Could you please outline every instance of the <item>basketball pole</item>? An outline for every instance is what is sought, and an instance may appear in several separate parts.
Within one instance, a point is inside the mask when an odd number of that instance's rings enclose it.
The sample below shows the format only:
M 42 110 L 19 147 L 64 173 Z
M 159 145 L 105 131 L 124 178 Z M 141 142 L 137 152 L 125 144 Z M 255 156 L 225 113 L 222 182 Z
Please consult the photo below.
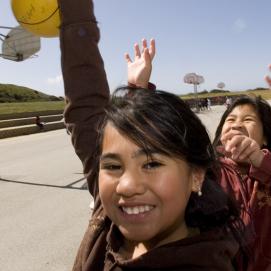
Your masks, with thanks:
M 15 27 L 12 27 L 0 26 L 1 29 L 15 29 Z
M 192 84 L 194 85 L 194 93 L 196 104 L 196 113 L 199 113 L 200 109 L 199 107 L 199 103 L 197 89 L 197 83 Z

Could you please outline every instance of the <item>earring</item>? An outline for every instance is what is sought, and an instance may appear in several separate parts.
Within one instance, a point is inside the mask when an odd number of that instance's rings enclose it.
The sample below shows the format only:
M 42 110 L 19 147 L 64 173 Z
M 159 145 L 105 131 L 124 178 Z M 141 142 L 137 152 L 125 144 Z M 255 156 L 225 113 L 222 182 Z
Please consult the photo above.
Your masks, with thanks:
M 200 186 L 199 189 L 197 193 L 200 198 L 202 196 L 202 192 Z

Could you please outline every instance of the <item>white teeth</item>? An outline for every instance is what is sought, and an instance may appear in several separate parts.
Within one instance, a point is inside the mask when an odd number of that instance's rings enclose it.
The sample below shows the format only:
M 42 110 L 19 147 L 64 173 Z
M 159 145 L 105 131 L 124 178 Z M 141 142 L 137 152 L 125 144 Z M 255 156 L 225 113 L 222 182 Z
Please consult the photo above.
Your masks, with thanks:
M 127 207 L 122 207 L 122 210 L 126 213 L 130 215 L 131 214 L 137 214 L 147 212 L 151 210 L 152 208 L 153 210 L 153 207 L 149 205 L 145 205 L 143 206 Z
M 145 210 L 148 211 L 149 211 L 154 207 L 148 206 L 146 206 Z

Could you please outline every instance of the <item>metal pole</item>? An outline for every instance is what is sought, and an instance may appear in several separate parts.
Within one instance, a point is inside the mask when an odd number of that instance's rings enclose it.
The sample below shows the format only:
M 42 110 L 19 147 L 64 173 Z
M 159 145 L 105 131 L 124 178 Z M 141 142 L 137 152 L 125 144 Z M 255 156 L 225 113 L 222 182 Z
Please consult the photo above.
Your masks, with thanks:
M 0 26 L 0 28 L 5 29 L 14 29 L 16 27 L 12 27 Z
M 199 105 L 198 98 L 197 89 L 197 85 L 198 84 L 194 83 L 194 90 L 196 105 L 196 112 L 199 113 Z

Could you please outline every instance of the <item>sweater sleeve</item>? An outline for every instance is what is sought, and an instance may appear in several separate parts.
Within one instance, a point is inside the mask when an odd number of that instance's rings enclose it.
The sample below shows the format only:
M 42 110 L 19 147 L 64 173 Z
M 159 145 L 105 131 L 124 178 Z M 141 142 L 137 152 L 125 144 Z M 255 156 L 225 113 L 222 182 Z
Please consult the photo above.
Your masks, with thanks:
M 252 166 L 250 168 L 249 175 L 250 177 L 255 179 L 261 183 L 271 185 L 271 153 L 269 150 L 265 149 L 263 150 L 264 154 L 264 157 L 260 166 L 260 167 L 257 168 Z
M 239 175 L 232 166 L 222 161 L 221 162 L 221 168 L 220 175 L 218 178 L 220 184 L 223 190 L 231 197 L 236 200 L 237 203 L 240 208 L 240 216 L 244 223 L 247 227 L 247 232 L 251 231 L 250 224 L 251 226 L 251 215 L 253 210 L 250 205 L 250 193 L 248 192 L 252 190 L 253 182 L 243 182 Z
M 84 172 L 88 177 L 88 184 L 91 195 L 95 197 L 97 192 L 97 184 L 93 176 L 97 162 L 95 155 L 97 144 L 97 126 L 104 116 L 104 108 L 108 102 L 109 96 L 109 89 L 103 62 L 98 47 L 100 35 L 93 9 L 93 4 L 91 0 L 82 0 L 78 1 L 72 0 L 58 0 L 60 11 L 61 22 L 60 31 L 60 38 L 62 73 L 64 82 L 66 104 L 64 112 L 65 124 L 71 133 L 72 143 L 76 153 L 82 162 L 84 168 Z

